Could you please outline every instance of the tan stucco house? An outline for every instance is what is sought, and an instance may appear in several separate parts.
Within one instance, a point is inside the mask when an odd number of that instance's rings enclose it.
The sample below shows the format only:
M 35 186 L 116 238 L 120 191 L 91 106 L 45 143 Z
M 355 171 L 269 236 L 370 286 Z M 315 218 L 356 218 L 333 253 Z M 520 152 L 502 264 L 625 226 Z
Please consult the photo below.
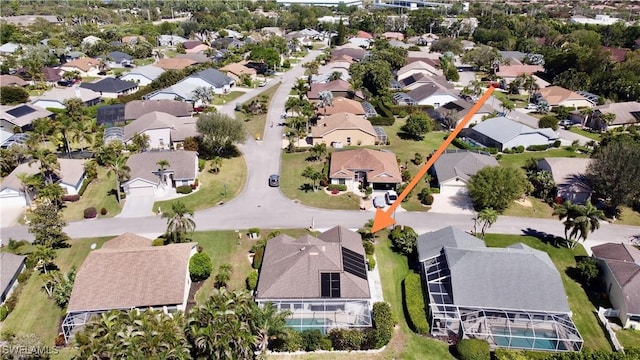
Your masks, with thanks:
M 319 144 L 323 143 L 331 146 L 340 145 L 350 146 L 355 145 L 361 146 L 375 145 L 377 141 L 376 133 L 371 123 L 362 116 L 344 112 L 324 117 L 317 126 L 313 126 L 311 133 L 312 144 Z

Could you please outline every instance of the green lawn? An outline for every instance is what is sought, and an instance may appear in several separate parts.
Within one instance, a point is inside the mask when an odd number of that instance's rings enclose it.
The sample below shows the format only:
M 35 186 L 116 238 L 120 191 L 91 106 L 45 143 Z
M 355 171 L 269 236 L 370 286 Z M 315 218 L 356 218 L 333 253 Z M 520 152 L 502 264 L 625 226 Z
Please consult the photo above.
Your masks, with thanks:
M 18 334 L 24 334 L 35 333 L 46 345 L 53 345 L 54 340 L 58 333 L 58 326 L 65 312 L 58 307 L 52 299 L 48 299 L 42 288 L 43 283 L 38 272 L 34 272 L 21 293 L 16 307 L 3 323 L 2 331 L 9 331 Z M 111 237 L 79 239 L 71 241 L 72 247 L 57 250 L 57 257 L 53 262 L 59 266 L 61 271 L 68 272 L 74 265 L 79 267 L 89 252 L 91 244 L 95 243 L 99 247 Z M 31 246 L 19 249 L 22 252 L 28 252 Z
M 621 225 L 640 226 L 640 213 L 630 208 L 625 206 L 620 206 L 620 215 L 617 220 L 611 223 Z
M 245 94 L 245 92 L 239 91 L 233 91 L 223 95 L 215 95 L 215 97 L 212 103 L 212 105 L 221 105 L 225 104 L 230 101 L 234 100 L 239 97 Z
M 589 297 L 582 285 L 567 275 L 567 270 L 576 266 L 575 256 L 588 256 L 583 247 L 579 245 L 573 250 L 561 247 L 555 247 L 551 244 L 545 243 L 539 239 L 531 236 L 508 235 L 494 234 L 487 234 L 485 238 L 487 246 L 494 247 L 505 247 L 518 242 L 521 242 L 533 248 L 547 252 L 553 261 L 561 275 L 571 310 L 573 313 L 573 320 L 584 340 L 584 344 L 585 348 L 594 349 L 601 349 L 611 351 L 612 349 L 594 313 L 596 306 L 591 302 Z
M 246 130 L 249 136 L 256 138 L 262 139 L 265 128 L 267 116 L 267 113 L 260 114 L 254 115 L 250 113 L 246 114 L 242 112 L 236 111 L 235 114 L 236 119 L 240 119 L 244 121 Z M 271 99 L 279 87 L 279 84 L 264 91 L 255 97 L 248 100 L 245 104 L 250 104 L 253 100 L 262 99 L 265 95 L 267 98 L 267 107 L 269 106 Z
M 528 104 L 529 98 L 527 95 L 516 95 L 508 94 L 504 92 L 500 91 L 494 91 L 493 96 L 502 102 L 506 99 L 511 101 L 515 103 L 516 107 L 520 108 L 524 108 Z
M 155 60 L 154 58 L 145 58 L 143 59 L 134 59 L 133 62 L 136 66 L 142 66 L 146 65 L 153 64 Z
M 552 148 L 545 151 L 534 152 L 526 151 L 524 153 L 516 154 L 503 154 L 501 159 L 499 161 L 500 165 L 509 167 L 518 168 L 522 168 L 525 164 L 527 160 L 531 158 L 536 159 L 540 159 L 548 157 L 568 157 L 587 158 L 590 156 L 587 154 L 573 152 L 563 148 Z
M 171 203 L 179 201 L 183 202 L 188 208 L 194 211 L 212 207 L 222 201 L 226 202 L 234 198 L 243 188 L 246 181 L 247 173 L 246 165 L 242 156 L 229 159 L 224 159 L 219 173 L 214 173 L 210 172 L 210 164 L 208 164 L 203 171 L 198 174 L 199 190 L 191 194 L 176 199 L 154 202 L 153 211 L 157 211 L 158 207 L 168 210 L 171 208 Z
M 553 214 L 553 208 L 541 200 L 530 196 L 526 198 L 531 204 L 531 206 L 527 206 L 519 203 L 514 202 L 510 207 L 505 210 L 504 215 L 521 217 L 544 218 L 554 218 Z
M 348 193 L 335 196 L 326 194 L 323 190 L 314 191 L 309 189 L 303 190 L 304 184 L 311 184 L 310 180 L 301 176 L 303 169 L 307 166 L 312 166 L 316 171 L 321 171 L 323 167 L 323 163 L 318 161 L 306 161 L 305 159 L 311 155 L 307 152 L 299 153 L 289 153 L 283 152 L 280 173 L 280 188 L 284 195 L 291 199 L 312 207 L 332 209 L 357 210 L 360 204 L 360 198 L 352 193 Z
M 98 217 L 112 217 L 120 213 L 121 208 L 117 201 L 115 193 L 116 184 L 115 175 L 107 176 L 107 170 L 102 167 L 98 167 L 98 177 L 91 182 L 86 189 L 80 200 L 76 202 L 66 202 L 62 212 L 63 216 L 66 221 L 75 221 L 84 219 L 84 209 L 91 207 L 95 207 L 98 212 Z M 105 207 L 108 211 L 106 216 L 100 215 L 100 210 Z
M 569 130 L 574 133 L 584 136 L 596 141 L 601 141 L 601 134 L 597 132 L 594 132 L 586 130 L 582 128 L 573 126 Z
M 623 347 L 628 348 L 634 347 L 636 348 L 640 347 L 640 331 L 638 330 L 623 329 L 623 330 L 616 331 L 616 336 L 620 342 Z

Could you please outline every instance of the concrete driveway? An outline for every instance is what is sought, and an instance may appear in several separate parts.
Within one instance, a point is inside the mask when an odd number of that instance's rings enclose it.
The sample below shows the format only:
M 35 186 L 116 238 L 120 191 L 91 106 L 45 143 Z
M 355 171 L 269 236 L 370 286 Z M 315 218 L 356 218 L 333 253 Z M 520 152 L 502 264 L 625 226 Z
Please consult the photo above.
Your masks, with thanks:
M 155 201 L 155 198 L 153 194 L 136 194 L 127 196 L 121 213 L 115 217 L 124 218 L 134 218 L 147 217 L 153 215 L 153 205 Z
M 18 225 L 19 220 L 23 215 L 25 211 L 25 207 L 23 206 L 12 204 L 3 204 L 0 208 L 0 223 L 2 228 L 14 226 Z
M 468 194 L 444 194 L 433 194 L 434 202 L 429 213 L 461 214 L 471 215 L 474 214 L 474 210 L 471 198 Z

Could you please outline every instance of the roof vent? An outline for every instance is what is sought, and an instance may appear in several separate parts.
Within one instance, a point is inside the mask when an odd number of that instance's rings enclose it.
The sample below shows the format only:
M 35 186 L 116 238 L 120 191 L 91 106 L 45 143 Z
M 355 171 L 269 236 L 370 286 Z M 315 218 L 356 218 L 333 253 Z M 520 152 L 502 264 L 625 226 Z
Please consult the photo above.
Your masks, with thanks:
M 309 255 L 314 256 L 316 256 L 320 253 L 316 252 L 310 252 Z
M 300 248 L 300 251 L 303 251 L 307 248 L 303 246 L 303 247 Z

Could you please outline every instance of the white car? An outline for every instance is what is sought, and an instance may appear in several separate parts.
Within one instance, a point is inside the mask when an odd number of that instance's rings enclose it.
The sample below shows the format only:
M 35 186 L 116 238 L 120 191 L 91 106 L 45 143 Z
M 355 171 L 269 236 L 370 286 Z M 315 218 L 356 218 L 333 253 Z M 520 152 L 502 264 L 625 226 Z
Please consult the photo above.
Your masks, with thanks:
M 538 106 L 538 105 L 530 103 L 526 106 L 526 108 L 524 109 L 529 110 L 537 110 Z
M 385 200 L 388 205 L 391 205 L 397 200 L 398 196 L 396 192 L 392 190 L 390 190 L 385 193 Z
M 380 196 L 373 198 L 373 204 L 375 208 L 384 208 L 386 204 L 385 203 L 385 198 L 381 196 Z

